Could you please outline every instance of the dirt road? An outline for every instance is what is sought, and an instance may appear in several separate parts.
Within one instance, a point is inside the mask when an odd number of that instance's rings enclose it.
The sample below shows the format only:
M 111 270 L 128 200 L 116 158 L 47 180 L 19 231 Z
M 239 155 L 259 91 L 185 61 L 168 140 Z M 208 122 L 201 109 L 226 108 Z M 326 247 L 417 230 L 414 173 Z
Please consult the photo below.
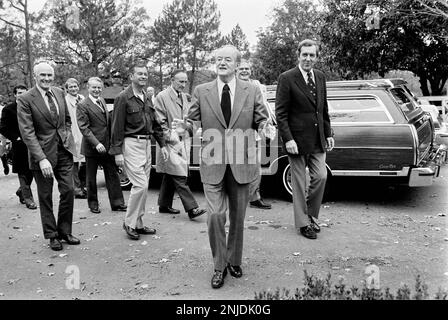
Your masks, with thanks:
M 448 167 L 444 167 L 434 186 L 422 188 L 392 188 L 351 181 L 337 181 L 337 193 L 331 202 L 323 204 L 319 221 L 323 226 L 317 240 L 308 240 L 296 233 L 293 227 L 292 204 L 274 193 L 275 186 L 269 181 L 264 181 L 263 190 L 267 200 L 273 204 L 273 209 L 265 211 L 251 208 L 247 210 L 243 264 L 244 275 L 241 279 L 227 278 L 223 288 L 215 290 L 209 286 L 213 268 L 207 233 L 205 216 L 191 222 L 185 213 L 175 216 L 157 213 L 156 206 L 158 187 L 150 187 L 145 223 L 157 229 L 157 236 L 143 236 L 138 242 L 128 240 L 122 228 L 123 214 L 110 212 L 102 171 L 99 175 L 99 191 L 102 213 L 96 216 L 88 211 L 86 200 L 75 200 L 73 234 L 83 240 L 80 246 L 64 246 L 64 251 L 52 252 L 43 238 L 38 210 L 30 211 L 20 204 L 15 194 L 17 179 L 16 175 L 0 176 L 0 271 L 0 299 L 253 299 L 254 292 L 285 287 L 293 289 L 302 285 L 304 268 L 312 274 L 324 277 L 330 272 L 335 283 L 340 275 L 345 278 L 345 283 L 359 286 L 366 277 L 365 268 L 372 263 L 380 268 L 380 285 L 395 290 L 404 282 L 413 287 L 416 274 L 421 274 L 432 296 L 440 286 L 448 290 Z M 196 180 L 193 189 L 200 204 L 206 205 L 200 184 Z M 176 198 L 174 207 L 181 208 L 181 201 Z M 79 274 L 79 290 L 75 280 Z M 130 195 L 126 190 L 125 199 Z

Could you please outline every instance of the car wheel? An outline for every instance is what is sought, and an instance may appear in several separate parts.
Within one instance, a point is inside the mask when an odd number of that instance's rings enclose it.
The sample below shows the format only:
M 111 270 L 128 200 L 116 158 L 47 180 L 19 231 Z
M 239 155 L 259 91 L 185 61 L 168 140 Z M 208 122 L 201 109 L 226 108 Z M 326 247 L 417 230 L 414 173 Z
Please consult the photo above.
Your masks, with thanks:
M 126 174 L 123 169 L 118 168 L 118 171 L 117 169 L 119 176 L 121 189 L 124 190 L 129 190 L 132 188 L 132 184 Z

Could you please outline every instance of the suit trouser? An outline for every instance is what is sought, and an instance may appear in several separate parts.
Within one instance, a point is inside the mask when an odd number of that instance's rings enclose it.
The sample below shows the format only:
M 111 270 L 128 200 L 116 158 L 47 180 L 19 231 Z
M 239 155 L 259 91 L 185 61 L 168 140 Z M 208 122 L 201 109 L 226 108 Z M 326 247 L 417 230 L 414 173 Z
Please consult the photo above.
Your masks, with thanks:
M 30 186 L 33 180 L 33 174 L 31 170 L 27 171 L 29 172 L 24 172 L 18 173 L 19 186 L 19 190 L 18 191 L 22 196 L 25 201 L 25 203 L 34 202 L 32 191 Z
M 184 207 L 185 211 L 189 211 L 190 210 L 199 207 L 190 189 L 187 184 L 187 177 L 170 175 L 171 174 L 164 173 L 163 176 L 159 196 L 158 201 L 158 205 L 165 207 L 172 207 L 172 204 L 174 195 L 174 191 L 177 191 Z
M 260 191 L 261 175 L 261 171 L 257 176 L 257 178 L 249 184 L 249 190 L 250 202 L 254 201 L 262 199 L 261 198 Z
M 318 218 L 320 208 L 322 201 L 326 183 L 327 173 L 325 161 L 326 157 L 326 153 L 312 153 L 314 154 L 292 156 L 288 156 L 289 162 L 291 166 L 291 176 L 293 199 L 294 221 L 296 230 L 309 224 L 308 215 Z M 310 179 L 310 184 L 308 189 L 306 185 L 306 169 L 307 165 L 309 169 Z
M 125 204 L 122 192 L 119 178 L 115 163 L 114 157 L 107 154 L 92 157 L 86 156 L 86 173 L 87 195 L 87 200 L 89 208 L 98 206 L 97 183 L 97 174 L 98 166 L 101 165 L 103 169 L 110 206 L 112 208 Z
M 249 184 L 239 184 L 235 179 L 229 165 L 227 167 L 223 180 L 217 184 L 208 184 L 204 183 L 204 192 L 208 206 L 208 230 L 210 245 L 214 262 L 214 269 L 223 271 L 227 263 L 240 266 L 242 261 L 244 221 L 249 197 Z M 225 225 L 226 223 L 226 211 L 229 206 L 229 230 L 227 244 L 226 239 Z
M 75 193 L 82 193 L 84 188 L 86 188 L 86 164 L 83 160 L 83 162 L 74 162 L 73 171 L 73 177 L 74 183 Z
M 58 188 L 60 195 L 59 201 L 58 216 L 57 223 L 53 211 L 53 203 L 52 198 L 53 184 L 54 178 L 44 178 L 41 170 L 33 170 L 33 174 L 36 182 L 37 187 L 44 238 L 47 239 L 72 233 L 72 225 L 74 196 L 72 170 L 73 162 L 73 155 L 62 146 L 58 146 L 56 167 L 53 167 L 53 172 L 58 184 Z
M 122 151 L 123 151 L 125 171 L 132 185 L 129 198 L 125 219 L 125 224 L 132 228 L 143 228 L 144 226 L 142 219 L 145 212 L 151 166 L 151 141 L 148 139 L 141 139 L 126 137 L 124 140 Z

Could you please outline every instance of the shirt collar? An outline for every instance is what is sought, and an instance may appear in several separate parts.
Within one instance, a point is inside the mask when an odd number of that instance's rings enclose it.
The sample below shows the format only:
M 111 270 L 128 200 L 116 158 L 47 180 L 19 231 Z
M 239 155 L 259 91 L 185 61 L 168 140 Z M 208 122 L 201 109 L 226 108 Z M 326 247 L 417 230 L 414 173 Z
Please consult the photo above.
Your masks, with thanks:
M 231 96 L 235 96 L 234 95 L 236 88 L 236 78 L 235 76 L 226 84 L 228 84 L 230 91 Z M 220 95 L 222 91 L 224 86 L 226 83 L 224 83 L 218 76 L 217 81 L 219 91 Z
M 90 94 L 89 93 L 89 97 L 94 103 L 98 103 L 96 102 L 101 99 L 101 97 L 95 98 Z
M 36 86 L 36 87 L 42 96 L 43 97 L 47 96 L 46 95 L 46 92 L 48 92 L 44 90 L 37 85 Z M 53 96 L 54 98 L 54 95 L 51 90 L 51 89 L 50 87 L 49 91 Z
M 308 77 L 307 73 L 309 72 L 304 71 L 300 65 L 299 63 L 298 67 L 302 74 L 302 75 L 304 79 L 306 83 L 308 78 Z M 311 70 L 311 76 L 314 82 L 315 82 L 314 72 L 312 68 Z

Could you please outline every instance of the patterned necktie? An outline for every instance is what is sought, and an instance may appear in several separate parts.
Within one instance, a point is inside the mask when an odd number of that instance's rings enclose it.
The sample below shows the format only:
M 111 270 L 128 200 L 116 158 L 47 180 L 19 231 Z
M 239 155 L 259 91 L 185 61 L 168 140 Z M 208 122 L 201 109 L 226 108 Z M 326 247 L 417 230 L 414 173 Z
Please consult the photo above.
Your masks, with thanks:
M 97 105 L 101 108 L 103 114 L 104 112 L 105 114 L 105 109 L 101 100 L 99 98 L 97 101 Z
M 307 81 L 308 87 L 309 85 L 310 92 L 316 102 L 317 95 L 317 91 L 316 86 L 312 78 L 312 75 L 310 71 L 306 73 L 308 78 Z
M 225 84 L 222 91 L 221 104 L 221 108 L 227 125 L 229 125 L 231 114 L 231 107 L 230 90 L 229 86 L 226 84 Z
M 47 96 L 48 102 L 50 109 L 50 113 L 54 124 L 57 124 L 58 122 L 58 113 L 57 108 L 50 92 L 51 91 L 48 91 L 44 94 Z

